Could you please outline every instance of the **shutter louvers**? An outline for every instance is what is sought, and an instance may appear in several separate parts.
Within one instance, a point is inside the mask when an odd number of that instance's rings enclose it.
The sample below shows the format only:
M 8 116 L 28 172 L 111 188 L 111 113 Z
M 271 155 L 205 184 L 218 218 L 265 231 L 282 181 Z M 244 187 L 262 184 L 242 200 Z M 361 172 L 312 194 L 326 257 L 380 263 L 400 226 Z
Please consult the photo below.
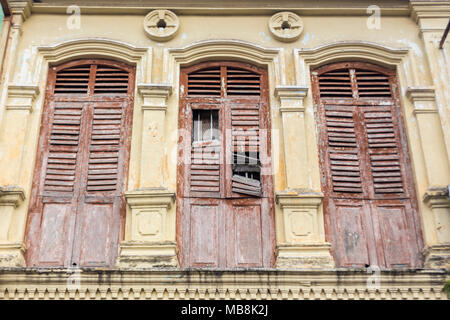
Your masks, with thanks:
M 254 196 L 261 196 L 261 190 L 260 177 L 261 171 L 259 154 L 260 141 L 259 104 L 255 103 L 250 103 L 246 104 L 232 104 L 231 109 L 232 141 L 233 163 L 232 191 L 238 193 Z
M 390 106 L 384 107 L 380 106 L 375 108 L 364 108 L 364 114 L 370 160 L 370 164 L 373 178 L 374 190 L 375 194 L 381 194 L 402 193 L 405 191 L 403 187 L 401 166 L 399 156 L 400 152 L 396 137 L 396 133 L 392 119 L 393 115 Z
M 111 67 L 113 66 L 98 65 L 96 71 L 94 94 L 127 94 L 128 90 L 129 74 L 128 72 L 119 68 Z
M 312 72 L 312 89 L 320 127 L 319 144 L 322 179 L 322 188 L 326 201 L 324 201 L 324 215 L 328 217 L 325 227 L 332 243 L 336 266 L 343 267 L 361 267 L 369 265 L 377 265 L 388 268 L 421 266 L 421 252 L 417 207 L 410 168 L 408 161 L 406 140 L 403 134 L 402 121 L 396 95 L 396 79 L 395 72 L 372 64 L 359 62 L 342 62 L 318 68 Z M 341 80 L 345 90 L 331 85 L 332 80 L 336 83 Z
M 355 69 L 355 73 L 357 86 L 358 94 L 360 98 L 390 98 L 391 96 L 389 77 L 385 75 L 375 71 L 371 71 L 359 69 Z
M 320 75 L 319 79 L 320 97 L 323 98 L 352 98 L 353 94 L 352 89 L 351 78 L 348 69 L 340 69 L 327 72 Z
M 247 96 L 258 96 L 261 94 L 260 83 L 260 75 L 256 73 L 244 69 L 229 67 L 227 67 L 227 87 L 226 91 L 228 96 L 244 95 Z
M 220 143 L 194 143 L 191 152 L 191 162 L 190 179 L 191 186 L 190 188 L 192 193 L 200 193 L 206 197 L 216 197 L 220 190 Z
M 51 127 L 48 156 L 47 160 L 46 173 L 44 185 L 44 191 L 73 192 L 74 183 L 79 141 L 82 110 L 82 106 L 80 105 L 62 103 L 56 104 Z
M 54 90 L 55 94 L 87 94 L 88 90 L 90 74 L 90 65 L 83 65 L 81 66 L 70 67 L 59 71 L 56 75 L 55 88 Z
M 188 75 L 188 95 L 198 95 L 217 96 L 221 96 L 221 74 L 220 67 L 213 67 L 199 70 L 192 73 Z
M 121 135 L 122 117 L 123 108 L 120 104 L 115 106 L 107 105 L 100 105 L 95 107 L 93 117 L 91 139 L 89 149 L 89 161 L 87 191 L 90 192 L 109 192 L 117 190 L 117 182 L 119 155 Z
M 332 182 L 333 192 L 356 193 L 362 193 L 361 175 L 361 171 L 358 154 L 358 147 L 356 142 L 355 127 L 353 115 L 353 107 L 331 106 L 325 106 L 325 112 L 327 133 L 331 168 Z
M 207 197 L 215 197 L 219 195 L 220 187 L 220 164 L 221 148 L 219 128 L 219 114 L 218 110 L 193 110 L 193 118 L 191 154 L 190 189 L 192 194 Z

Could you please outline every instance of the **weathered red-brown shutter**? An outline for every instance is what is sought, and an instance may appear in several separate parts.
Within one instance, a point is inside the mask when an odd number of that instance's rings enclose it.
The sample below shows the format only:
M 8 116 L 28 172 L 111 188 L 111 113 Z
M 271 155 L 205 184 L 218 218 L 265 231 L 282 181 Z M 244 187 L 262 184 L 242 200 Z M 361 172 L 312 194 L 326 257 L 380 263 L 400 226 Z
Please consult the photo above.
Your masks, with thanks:
M 321 165 L 323 173 L 324 205 L 327 237 L 334 245 L 334 254 L 338 265 L 347 267 L 374 265 L 385 267 L 409 267 L 421 265 L 419 251 L 421 246 L 414 187 L 408 159 L 406 140 L 403 134 L 396 89 L 395 72 L 364 63 L 342 63 L 323 67 L 312 73 L 313 90 L 321 128 L 320 135 L 320 145 Z
M 199 267 L 223 267 L 230 268 L 250 266 L 261 267 L 271 265 L 273 253 L 271 176 L 262 176 L 261 156 L 268 158 L 267 138 L 261 144 L 260 131 L 262 127 L 268 135 L 268 118 L 266 79 L 265 72 L 261 69 L 238 63 L 226 62 L 213 62 L 182 69 L 181 88 L 180 132 L 190 132 L 182 137 L 179 150 L 190 155 L 190 163 L 180 163 L 179 168 L 178 189 L 181 196 L 178 199 L 178 213 L 181 223 L 178 230 L 181 250 L 181 261 L 184 266 Z M 218 117 L 217 129 L 220 133 L 219 137 L 198 139 L 199 133 L 192 132 L 196 116 L 202 112 L 209 114 L 216 113 Z M 204 123 L 213 127 L 212 120 Z
M 232 192 L 245 195 L 254 196 L 261 196 L 262 192 L 260 176 L 261 175 L 260 154 L 260 102 L 248 100 L 244 102 L 237 99 L 231 105 L 231 121 L 232 143 L 233 160 Z M 261 95 L 261 75 L 252 71 L 234 67 L 228 67 L 226 74 L 226 93 L 227 97 L 240 96 L 252 97 Z
M 27 240 L 27 260 L 29 265 L 38 266 L 66 266 L 70 265 L 89 266 L 108 266 L 114 263 L 119 238 L 121 215 L 123 211 L 123 191 L 125 186 L 128 155 L 133 79 L 133 69 L 124 65 L 101 60 L 87 60 L 80 62 L 73 62 L 51 70 L 49 76 L 49 83 L 39 146 L 42 151 L 38 156 L 29 218 Z

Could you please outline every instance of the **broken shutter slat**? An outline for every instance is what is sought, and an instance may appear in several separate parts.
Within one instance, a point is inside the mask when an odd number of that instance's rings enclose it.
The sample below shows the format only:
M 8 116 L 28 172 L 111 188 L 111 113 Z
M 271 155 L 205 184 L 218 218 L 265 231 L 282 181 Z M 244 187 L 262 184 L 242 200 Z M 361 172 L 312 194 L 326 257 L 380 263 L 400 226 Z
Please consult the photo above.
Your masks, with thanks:
M 259 180 L 248 178 L 238 175 L 233 175 L 232 180 L 232 188 L 233 192 L 234 192 L 255 196 L 260 196 L 261 194 L 262 189 L 261 188 L 261 184 Z

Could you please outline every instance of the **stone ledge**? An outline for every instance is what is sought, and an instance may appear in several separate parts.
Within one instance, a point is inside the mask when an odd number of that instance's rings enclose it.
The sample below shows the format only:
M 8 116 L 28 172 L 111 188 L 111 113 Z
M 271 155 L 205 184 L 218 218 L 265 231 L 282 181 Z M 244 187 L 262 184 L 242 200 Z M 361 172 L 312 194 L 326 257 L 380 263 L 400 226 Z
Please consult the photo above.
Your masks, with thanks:
M 127 203 L 130 207 L 147 206 L 165 206 L 168 210 L 175 199 L 175 192 L 170 192 L 164 189 L 152 189 L 141 189 L 125 192 L 125 196 Z
M 424 248 L 423 252 L 424 254 L 425 260 L 424 264 L 426 268 L 439 269 L 445 269 L 450 272 L 450 244 L 442 244 L 438 245 L 434 245 Z
M 10 206 L 17 207 L 25 198 L 25 193 L 23 189 L 24 188 L 13 186 L 0 186 L 0 206 Z
M 120 244 L 120 254 L 117 260 L 116 266 L 120 268 L 126 268 L 124 269 L 140 267 L 141 268 L 174 268 L 178 267 L 178 261 L 177 256 L 178 250 L 176 242 L 166 241 L 159 242 L 141 241 L 125 241 Z
M 19 242 L 15 243 L 16 242 L 7 242 L 1 243 L 0 241 L 0 271 L 2 267 L 22 267 L 26 265 L 24 257 L 25 252 L 26 248 L 24 244 Z M 0 281 L 1 284 L 1 278 Z
M 67 284 L 74 273 L 74 269 L 0 268 L 0 300 L 13 299 L 87 299 L 223 299 L 292 299 L 296 300 L 319 299 L 359 300 L 364 299 L 448 299 L 443 289 L 445 283 L 450 277 L 449 273 L 442 270 L 428 270 L 412 269 L 379 271 L 379 285 L 375 287 L 368 287 L 371 275 L 366 269 L 285 271 L 269 269 L 221 270 L 193 270 L 185 269 L 137 270 L 115 269 L 108 270 L 89 268 L 77 269 L 75 273 L 78 277 L 76 286 Z
M 431 207 L 440 206 L 449 207 L 450 209 L 450 187 L 448 186 L 434 186 L 436 187 L 432 187 L 428 188 L 424 194 L 423 199 L 424 203 L 428 204 Z

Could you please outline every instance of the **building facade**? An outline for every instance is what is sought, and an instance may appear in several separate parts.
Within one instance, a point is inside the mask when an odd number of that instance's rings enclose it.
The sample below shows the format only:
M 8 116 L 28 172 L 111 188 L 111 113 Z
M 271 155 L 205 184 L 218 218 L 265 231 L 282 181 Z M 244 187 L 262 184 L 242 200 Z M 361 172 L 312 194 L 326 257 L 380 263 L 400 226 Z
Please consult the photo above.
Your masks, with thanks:
M 0 299 L 448 299 L 444 286 L 449 277 L 450 259 L 450 48 L 448 33 L 450 6 L 448 1 L 231 1 L 113 1 L 8 1 L 1 1 L 5 16 L 1 30 L 0 139 Z

